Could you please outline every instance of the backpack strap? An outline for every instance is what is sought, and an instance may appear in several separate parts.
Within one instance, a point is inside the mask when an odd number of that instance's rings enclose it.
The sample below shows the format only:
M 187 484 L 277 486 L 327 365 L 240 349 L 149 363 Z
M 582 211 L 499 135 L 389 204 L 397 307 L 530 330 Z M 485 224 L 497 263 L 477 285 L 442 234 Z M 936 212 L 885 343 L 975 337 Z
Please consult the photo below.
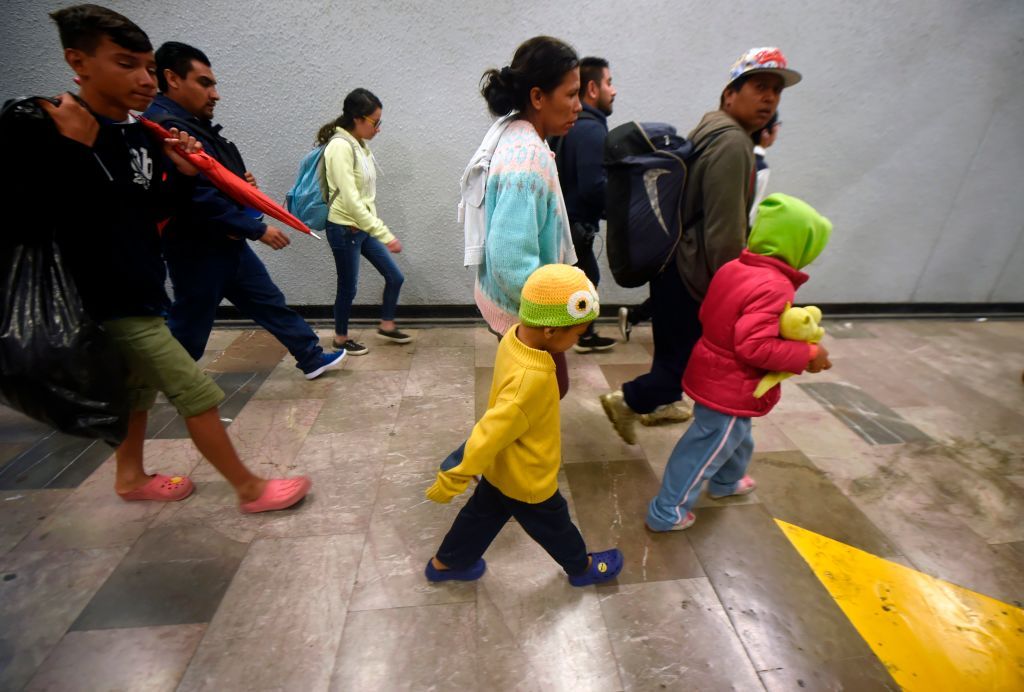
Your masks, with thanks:
M 714 142 L 725 129 L 710 134 L 704 144 L 691 155 L 690 161 L 695 163 Z M 685 219 L 682 227 L 682 233 L 685 234 L 687 230 L 703 218 L 704 214 L 703 205 L 701 205 L 701 209 L 687 222 Z M 684 198 L 681 203 L 685 201 L 685 195 Z
M 357 164 L 358 166 L 357 153 L 353 142 L 339 133 L 335 133 L 324 146 L 323 152 L 318 161 L 318 180 L 320 184 L 322 195 L 329 209 L 333 204 L 340 192 L 340 186 L 336 188 L 333 194 L 328 198 L 328 194 L 329 186 L 327 182 L 326 159 L 326 149 L 328 144 L 333 140 L 337 138 L 342 138 L 346 140 L 352 149 L 353 153 L 353 171 L 358 173 Z

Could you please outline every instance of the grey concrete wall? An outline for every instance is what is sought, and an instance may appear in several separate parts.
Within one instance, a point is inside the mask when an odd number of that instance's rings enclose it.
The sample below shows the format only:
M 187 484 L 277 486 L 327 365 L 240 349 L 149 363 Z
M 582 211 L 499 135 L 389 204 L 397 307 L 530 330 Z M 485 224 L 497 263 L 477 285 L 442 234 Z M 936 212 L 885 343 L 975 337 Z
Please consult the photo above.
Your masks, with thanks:
M 282 199 L 318 126 L 338 113 L 343 95 L 356 85 L 370 88 L 384 100 L 384 127 L 372 145 L 384 171 L 379 186 L 379 213 L 406 245 L 398 260 L 407 276 L 403 304 L 471 304 L 472 275 L 461 267 L 461 230 L 454 220 L 460 173 L 490 122 L 476 84 L 485 67 L 506 65 L 519 41 L 542 32 L 569 40 L 582 53 L 608 57 L 619 93 L 611 125 L 631 119 L 669 121 L 688 132 L 704 111 L 714 108 L 731 62 L 750 45 L 780 45 L 805 80 L 782 98 L 783 131 L 769 158 L 773 171 L 770 189 L 804 197 L 835 222 L 834 242 L 815 266 L 800 299 L 827 302 L 1024 302 L 1024 3 L 1019 0 L 867 0 L 841 3 L 806 0 L 718 3 L 667 0 L 585 4 L 522 0 L 513 6 L 480 0 L 452 3 L 221 0 L 136 3 L 108 0 L 147 30 L 153 41 L 180 40 L 197 45 L 210 55 L 223 97 L 216 115 L 268 192 Z M 47 0 L 5 0 L 0 41 L 2 95 L 57 92 L 72 86 L 47 11 L 66 4 Z M 292 304 L 331 304 L 335 272 L 327 243 L 297 236 L 291 247 L 278 253 L 257 247 Z M 379 303 L 380 278 L 364 263 L 358 304 Z M 642 294 L 615 287 L 608 274 L 601 291 L 605 303 L 631 300 Z

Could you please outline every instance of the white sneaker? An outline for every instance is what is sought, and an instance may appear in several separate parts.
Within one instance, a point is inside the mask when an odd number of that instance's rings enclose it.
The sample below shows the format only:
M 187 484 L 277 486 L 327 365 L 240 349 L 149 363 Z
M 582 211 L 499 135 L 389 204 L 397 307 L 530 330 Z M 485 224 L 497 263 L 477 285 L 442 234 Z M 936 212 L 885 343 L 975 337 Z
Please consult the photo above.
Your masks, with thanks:
M 644 414 L 639 414 L 639 421 L 645 426 L 653 426 L 680 422 L 684 422 L 692 418 L 692 410 L 688 405 L 683 400 L 660 406 L 652 412 Z
M 634 422 L 638 415 L 627 405 L 622 390 L 617 390 L 599 397 L 605 412 L 616 431 L 626 443 L 632 445 L 636 444 L 636 436 Z

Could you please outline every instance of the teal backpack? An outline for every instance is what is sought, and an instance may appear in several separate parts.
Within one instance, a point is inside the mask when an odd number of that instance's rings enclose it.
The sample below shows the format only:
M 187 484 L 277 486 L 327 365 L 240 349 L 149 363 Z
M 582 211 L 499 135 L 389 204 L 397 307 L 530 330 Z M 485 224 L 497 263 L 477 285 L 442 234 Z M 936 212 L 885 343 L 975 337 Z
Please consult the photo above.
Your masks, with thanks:
M 304 156 L 300 162 L 298 175 L 293 186 L 286 196 L 285 201 L 287 210 L 298 218 L 312 230 L 320 231 L 325 230 L 330 207 L 338 194 L 337 188 L 328 200 L 328 188 L 326 174 L 325 150 L 330 141 L 343 135 L 335 134 L 326 144 L 317 147 Z M 349 141 L 353 149 L 353 160 L 357 163 L 357 156 L 354 145 Z

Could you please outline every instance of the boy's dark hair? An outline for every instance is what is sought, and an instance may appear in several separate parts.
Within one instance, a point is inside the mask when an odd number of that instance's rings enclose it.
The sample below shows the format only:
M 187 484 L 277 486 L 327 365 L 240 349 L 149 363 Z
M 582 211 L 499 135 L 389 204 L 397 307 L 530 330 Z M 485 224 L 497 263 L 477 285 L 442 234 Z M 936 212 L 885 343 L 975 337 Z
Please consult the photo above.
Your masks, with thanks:
M 719 107 L 720 109 L 724 108 L 725 96 L 727 92 L 739 92 L 750 76 L 750 74 L 745 74 L 737 78 L 724 88 L 720 98 L 720 103 Z
M 580 93 L 585 95 L 590 81 L 597 82 L 599 87 L 603 76 L 603 70 L 609 67 L 608 61 L 599 57 L 589 56 L 581 59 L 579 63 L 580 71 Z
M 316 139 L 317 144 L 322 146 L 328 142 L 334 134 L 336 126 L 350 131 L 358 118 L 371 116 L 378 108 L 383 108 L 382 101 L 366 88 L 357 88 L 346 95 L 343 104 L 343 112 L 339 117 L 323 125 L 318 132 Z
M 168 87 L 164 71 L 169 69 L 184 80 L 192 68 L 192 60 L 197 61 L 209 67 L 211 64 L 207 56 L 200 50 L 190 45 L 179 42 L 170 41 L 163 44 L 157 49 L 155 56 L 157 71 L 158 90 L 162 93 L 166 93 Z
M 547 94 L 560 85 L 567 73 L 580 65 L 577 54 L 567 43 L 548 36 L 537 36 L 526 41 L 518 47 L 510 65 L 501 69 L 486 70 L 481 79 L 481 94 L 485 99 L 492 114 L 502 116 L 514 110 L 524 112 L 529 103 L 531 89 L 537 87 Z
M 57 24 L 62 47 L 80 50 L 90 55 L 94 53 L 103 36 L 107 36 L 114 43 L 132 52 L 144 53 L 153 51 L 153 47 L 146 33 L 134 23 L 122 15 L 109 9 L 94 4 L 83 4 L 65 8 L 52 12 L 49 16 Z

